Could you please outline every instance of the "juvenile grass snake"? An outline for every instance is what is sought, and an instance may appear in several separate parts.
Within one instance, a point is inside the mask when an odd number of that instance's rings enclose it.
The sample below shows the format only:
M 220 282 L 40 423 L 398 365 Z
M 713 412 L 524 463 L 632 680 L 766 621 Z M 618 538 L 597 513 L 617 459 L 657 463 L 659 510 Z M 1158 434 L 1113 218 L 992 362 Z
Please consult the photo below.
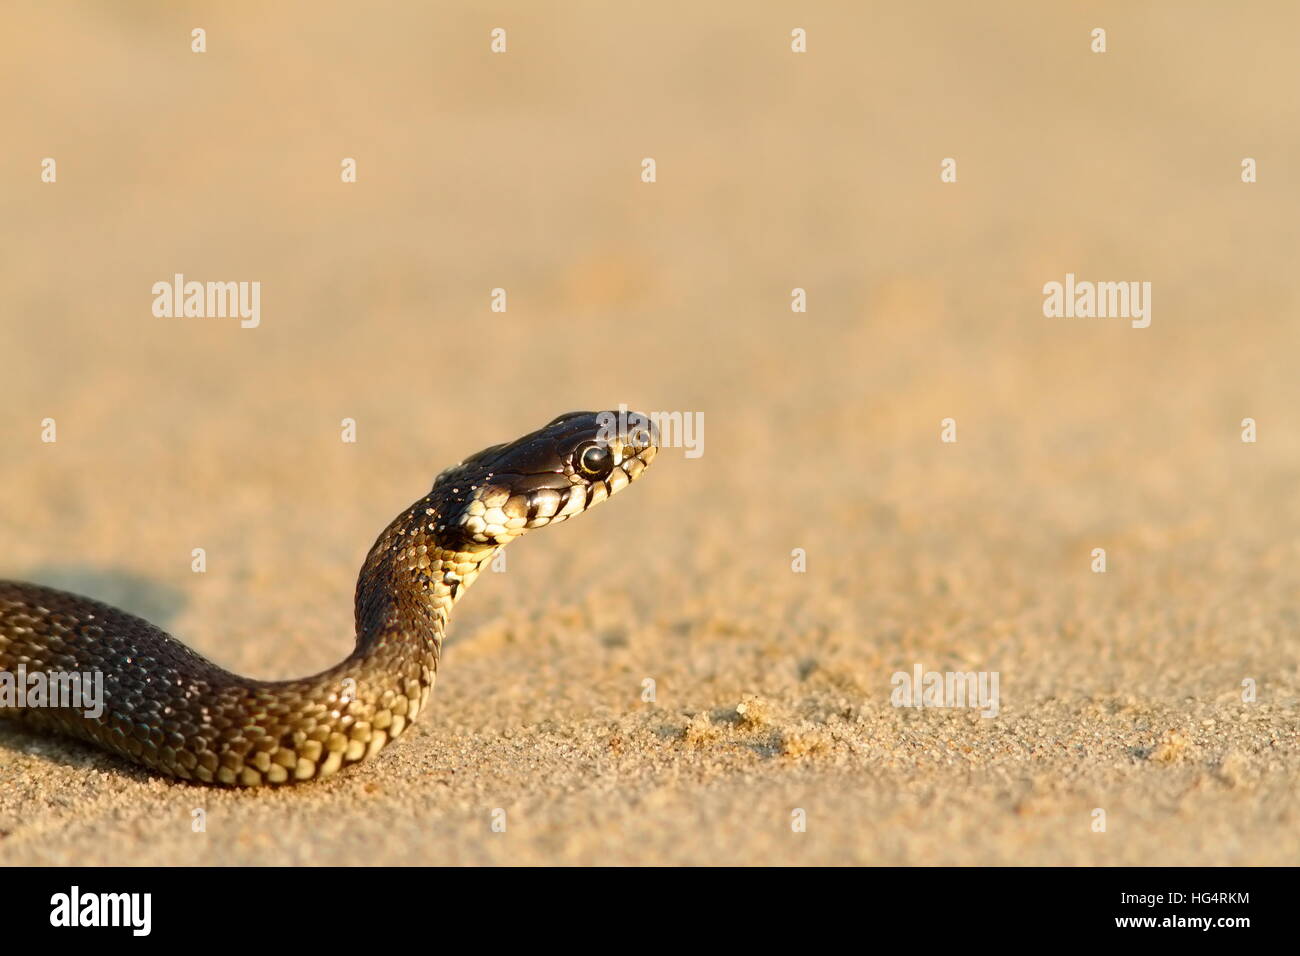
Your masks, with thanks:
M 492 446 L 439 474 L 430 492 L 406 509 L 378 536 L 360 571 L 355 594 L 356 649 L 342 663 L 311 678 L 276 682 L 248 679 L 220 668 L 148 622 L 98 601 L 34 584 L 0 581 L 0 672 L 103 673 L 103 710 L 96 718 L 74 708 L 0 706 L 0 715 L 80 738 L 162 774 L 199 783 L 251 787 L 319 779 L 373 756 L 408 727 L 426 706 L 434 681 L 451 608 L 499 549 L 530 530 L 561 522 L 589 509 L 637 479 L 657 454 L 655 435 L 639 416 L 574 411 L 513 442 Z M 610 423 L 633 421 L 632 429 Z

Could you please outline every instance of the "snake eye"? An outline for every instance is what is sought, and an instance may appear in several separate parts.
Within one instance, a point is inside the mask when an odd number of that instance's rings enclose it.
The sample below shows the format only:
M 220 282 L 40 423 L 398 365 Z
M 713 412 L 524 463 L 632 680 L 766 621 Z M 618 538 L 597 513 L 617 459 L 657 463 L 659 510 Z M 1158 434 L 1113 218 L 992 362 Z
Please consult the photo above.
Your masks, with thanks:
M 583 475 L 590 477 L 604 477 L 612 470 L 612 456 L 608 447 L 602 444 L 589 443 L 579 450 L 576 456 L 577 468 Z

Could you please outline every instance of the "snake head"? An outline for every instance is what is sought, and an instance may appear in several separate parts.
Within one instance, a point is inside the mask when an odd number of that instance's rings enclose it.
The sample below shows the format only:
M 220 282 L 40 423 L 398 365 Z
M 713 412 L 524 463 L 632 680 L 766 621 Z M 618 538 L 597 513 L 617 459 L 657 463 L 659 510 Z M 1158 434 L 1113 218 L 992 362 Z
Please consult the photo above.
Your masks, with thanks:
M 637 479 L 652 462 L 658 449 L 655 427 L 648 417 L 632 412 L 584 412 L 562 414 L 542 428 L 513 441 L 485 449 L 440 474 L 428 498 L 447 532 L 455 532 L 466 544 L 490 548 L 502 546 L 530 530 L 569 519 L 617 493 Z

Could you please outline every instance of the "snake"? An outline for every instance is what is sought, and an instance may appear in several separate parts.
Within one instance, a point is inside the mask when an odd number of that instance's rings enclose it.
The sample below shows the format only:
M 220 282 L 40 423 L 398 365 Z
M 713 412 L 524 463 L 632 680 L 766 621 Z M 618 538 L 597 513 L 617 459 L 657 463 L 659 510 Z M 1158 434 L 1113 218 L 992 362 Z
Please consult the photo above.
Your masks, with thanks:
M 71 698 L 50 693 L 0 707 L 0 714 L 39 729 L 79 739 L 164 776 L 201 785 L 236 787 L 278 786 L 323 779 L 376 755 L 406 730 L 426 707 L 436 677 L 448 619 L 455 604 L 502 548 L 532 530 L 564 522 L 606 500 L 639 478 L 658 452 L 657 433 L 650 418 L 625 411 L 620 412 L 570 412 L 513 441 L 488 447 L 439 473 L 429 492 L 395 517 L 370 548 L 357 579 L 354 604 L 355 648 L 341 663 L 312 677 L 282 682 L 251 679 L 222 669 L 155 625 L 100 601 L 36 584 L 0 580 L 0 673 L 53 689 L 74 674 L 103 688 L 96 706 L 64 706 Z

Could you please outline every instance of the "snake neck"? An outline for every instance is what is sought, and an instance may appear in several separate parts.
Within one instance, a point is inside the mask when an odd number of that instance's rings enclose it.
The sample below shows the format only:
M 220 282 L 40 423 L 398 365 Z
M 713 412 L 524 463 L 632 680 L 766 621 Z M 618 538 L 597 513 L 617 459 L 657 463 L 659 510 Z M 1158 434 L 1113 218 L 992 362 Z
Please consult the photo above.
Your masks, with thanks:
M 450 611 L 500 548 L 467 545 L 449 541 L 445 532 L 440 533 L 441 515 L 431 493 L 415 503 L 390 524 L 373 544 L 358 578 L 355 601 L 356 647 L 353 657 L 364 656 L 380 648 L 402 647 L 436 666 Z

